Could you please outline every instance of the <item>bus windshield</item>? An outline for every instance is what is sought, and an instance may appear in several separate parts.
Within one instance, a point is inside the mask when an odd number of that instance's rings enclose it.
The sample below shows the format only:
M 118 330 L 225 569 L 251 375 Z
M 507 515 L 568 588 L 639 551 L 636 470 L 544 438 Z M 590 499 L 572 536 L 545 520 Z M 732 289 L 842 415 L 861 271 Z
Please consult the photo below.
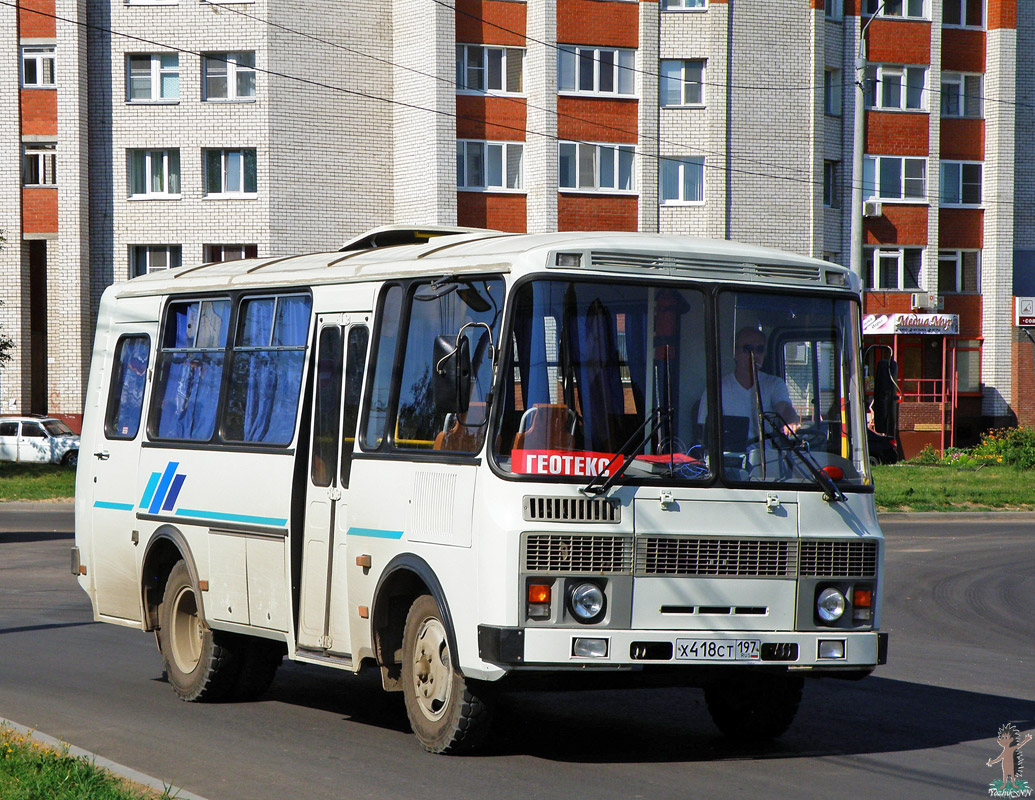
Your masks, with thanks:
M 717 472 L 727 483 L 793 483 L 805 488 L 825 489 L 815 471 L 831 466 L 842 487 L 868 482 L 859 405 L 858 316 L 856 305 L 846 299 L 761 292 L 723 291 L 713 299 L 694 287 L 549 278 L 518 286 L 512 300 L 511 342 L 505 344 L 498 429 L 492 439 L 498 466 L 512 474 L 588 481 L 617 474 L 620 481 L 680 483 L 709 481 Z M 710 359 L 706 332 L 707 306 L 714 301 L 718 326 L 717 353 Z M 720 399 L 722 415 L 709 413 L 709 397 Z

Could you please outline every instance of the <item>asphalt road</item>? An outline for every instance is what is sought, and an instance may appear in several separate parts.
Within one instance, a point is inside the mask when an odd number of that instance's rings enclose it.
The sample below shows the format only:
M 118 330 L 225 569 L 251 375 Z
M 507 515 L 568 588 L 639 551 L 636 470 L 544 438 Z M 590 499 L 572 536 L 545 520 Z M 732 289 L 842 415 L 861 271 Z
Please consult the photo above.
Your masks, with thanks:
M 818 681 L 810 683 L 796 722 L 778 742 L 761 748 L 724 741 L 712 726 L 699 691 L 678 689 L 521 694 L 504 702 L 490 751 L 478 757 L 454 758 L 425 755 L 409 734 L 399 695 L 383 695 L 377 682 L 318 668 L 285 663 L 266 698 L 254 703 L 216 705 L 182 704 L 161 678 L 161 665 L 152 637 L 133 630 L 92 623 L 88 602 L 68 573 L 71 511 L 63 506 L 0 504 L 0 716 L 22 723 L 213 800 L 267 800 L 285 798 L 625 798 L 792 797 L 915 798 L 985 796 L 999 769 L 984 764 L 1000 752 L 994 738 L 1000 724 L 1012 720 L 1024 731 L 1035 726 L 1035 518 L 889 519 L 885 627 L 892 633 L 890 663 L 862 682 Z

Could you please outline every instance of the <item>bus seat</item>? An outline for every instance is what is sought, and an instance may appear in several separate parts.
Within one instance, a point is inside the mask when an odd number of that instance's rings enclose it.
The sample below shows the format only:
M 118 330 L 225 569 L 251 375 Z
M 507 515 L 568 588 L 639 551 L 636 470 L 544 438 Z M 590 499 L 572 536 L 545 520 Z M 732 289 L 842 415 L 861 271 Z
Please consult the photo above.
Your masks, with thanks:
M 575 416 L 566 404 L 536 404 L 533 408 L 526 412 L 515 438 L 513 448 L 538 450 L 547 449 L 555 449 L 568 450 L 572 449 L 574 440 L 572 425 Z
M 467 412 L 454 416 L 452 425 L 437 434 L 433 446 L 433 450 L 440 451 L 473 452 L 479 448 L 479 434 L 485 419 L 485 402 L 472 402 Z

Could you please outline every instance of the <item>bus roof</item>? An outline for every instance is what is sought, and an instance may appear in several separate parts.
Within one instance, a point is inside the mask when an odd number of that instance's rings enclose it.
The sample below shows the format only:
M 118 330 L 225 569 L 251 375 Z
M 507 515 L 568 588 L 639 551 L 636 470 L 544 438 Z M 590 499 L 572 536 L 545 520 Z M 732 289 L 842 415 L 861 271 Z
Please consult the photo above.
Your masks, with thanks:
M 152 273 L 117 285 L 116 296 L 133 296 L 280 286 L 384 280 L 421 274 L 433 275 L 472 272 L 529 272 L 552 268 L 594 272 L 692 277 L 701 279 L 822 285 L 858 289 L 855 278 L 842 266 L 777 250 L 732 242 L 663 234 L 612 232 L 570 232 L 535 234 L 511 234 L 497 231 L 439 228 L 432 237 L 420 243 L 201 264 Z

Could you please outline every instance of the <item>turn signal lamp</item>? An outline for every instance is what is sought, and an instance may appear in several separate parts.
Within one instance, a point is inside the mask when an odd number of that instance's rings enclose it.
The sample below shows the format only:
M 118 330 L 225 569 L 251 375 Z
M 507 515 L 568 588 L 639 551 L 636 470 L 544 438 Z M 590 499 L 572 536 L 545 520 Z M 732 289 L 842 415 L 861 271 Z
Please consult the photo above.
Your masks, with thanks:
M 531 584 L 528 587 L 528 602 L 531 604 L 549 604 L 551 601 L 551 585 Z
M 873 595 L 872 588 L 856 587 L 853 592 L 853 605 L 857 608 L 870 608 L 872 605 Z

